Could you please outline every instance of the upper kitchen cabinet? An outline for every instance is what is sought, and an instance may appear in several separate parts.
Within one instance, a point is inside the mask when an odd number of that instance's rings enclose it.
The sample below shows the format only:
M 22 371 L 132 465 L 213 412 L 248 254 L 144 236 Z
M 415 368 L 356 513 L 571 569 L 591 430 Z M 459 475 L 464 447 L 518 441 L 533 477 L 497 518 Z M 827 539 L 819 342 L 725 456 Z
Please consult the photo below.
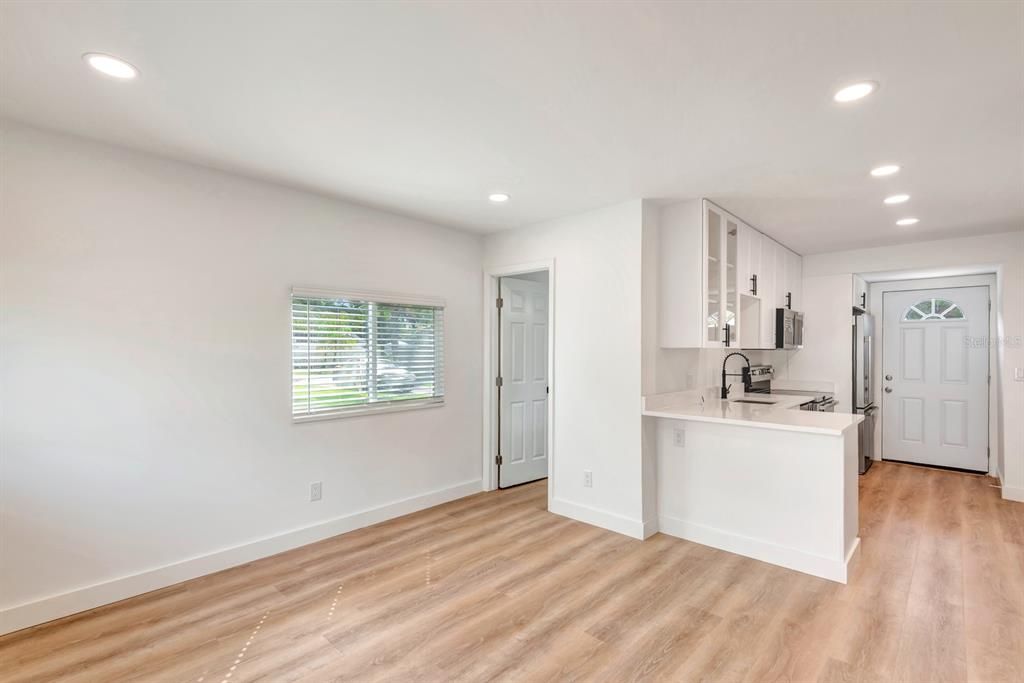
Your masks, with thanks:
M 776 310 L 782 308 L 798 310 L 802 296 L 802 257 L 769 237 L 761 234 L 762 252 L 762 264 L 758 279 L 758 289 L 761 300 L 760 317 L 760 328 L 756 346 L 752 344 L 748 347 L 766 349 L 775 348 L 776 340 Z
M 739 311 L 738 267 L 741 221 L 708 200 L 695 200 L 662 207 L 659 224 L 659 345 L 667 348 L 739 347 Z
M 787 300 L 787 307 L 793 310 L 802 311 L 802 257 L 794 252 L 787 249 L 786 252 L 787 258 L 786 279 L 787 284 L 786 289 L 789 296 Z
M 853 304 L 862 308 L 867 308 L 867 297 L 868 287 L 866 281 L 861 277 L 857 275 L 853 275 Z
M 659 346 L 666 348 L 736 347 L 754 349 L 775 348 L 775 309 L 799 306 L 802 258 L 708 200 L 694 200 L 662 207 L 659 225 Z
M 758 282 L 758 273 L 761 272 L 762 237 L 761 233 L 743 222 L 739 230 L 739 254 L 738 265 L 739 271 L 738 280 L 741 296 L 759 297 Z
M 779 300 L 777 283 L 778 275 L 777 271 L 782 247 L 769 237 L 762 235 L 762 247 L 761 270 L 758 274 L 758 293 L 761 299 L 760 312 L 759 337 L 757 345 L 752 347 L 764 349 L 773 348 L 775 343 L 774 333 L 775 313 Z

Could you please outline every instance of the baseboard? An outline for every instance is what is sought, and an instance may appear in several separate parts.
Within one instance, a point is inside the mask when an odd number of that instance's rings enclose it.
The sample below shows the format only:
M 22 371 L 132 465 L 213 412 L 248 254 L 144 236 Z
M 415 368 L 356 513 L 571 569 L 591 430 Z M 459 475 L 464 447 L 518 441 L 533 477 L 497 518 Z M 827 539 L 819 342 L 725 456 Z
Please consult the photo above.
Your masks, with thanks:
M 859 537 L 855 542 L 844 559 L 832 559 L 792 548 L 778 545 L 699 524 L 667 516 L 660 516 L 658 520 L 659 528 L 662 533 L 705 545 L 841 583 L 847 583 L 848 565 L 856 558 L 859 548 Z
M 239 565 L 457 499 L 482 491 L 482 481 L 478 479 L 368 509 L 204 555 L 186 559 L 179 562 L 0 610 L 0 635 L 8 633 L 135 596 Z
M 659 532 L 658 520 L 656 519 L 645 520 L 643 523 L 643 540 L 649 538 Z
M 1009 487 L 1004 484 L 1001 488 L 1001 494 L 1003 499 L 1018 502 L 1024 502 L 1024 488 L 1016 487 Z
M 842 583 L 846 583 L 849 577 L 851 576 L 855 566 L 859 562 L 861 554 L 861 540 L 859 536 L 855 538 L 849 551 L 846 556 L 845 563 L 845 577 Z
M 558 498 L 553 498 L 549 504 L 549 511 L 553 513 L 641 540 L 645 538 L 645 525 L 642 521 L 633 519 L 617 514 L 580 504 L 574 503 Z

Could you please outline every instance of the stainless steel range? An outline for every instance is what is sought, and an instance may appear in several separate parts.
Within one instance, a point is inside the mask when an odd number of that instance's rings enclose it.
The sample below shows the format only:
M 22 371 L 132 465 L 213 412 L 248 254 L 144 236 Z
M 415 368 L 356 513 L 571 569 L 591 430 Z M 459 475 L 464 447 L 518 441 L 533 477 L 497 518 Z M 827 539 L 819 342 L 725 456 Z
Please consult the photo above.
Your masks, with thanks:
M 744 385 L 746 393 L 755 393 L 766 394 L 771 393 L 771 382 L 774 377 L 773 365 L 755 365 L 750 367 L 749 371 L 744 371 Z
M 774 377 L 774 370 L 772 365 L 753 365 L 748 371 L 744 368 L 744 384 L 746 393 L 788 395 L 808 395 L 812 397 L 799 406 L 800 410 L 820 412 L 834 412 L 836 404 L 834 397 L 831 393 L 825 392 L 792 391 L 786 390 L 773 390 L 771 384 Z
M 801 404 L 799 410 L 819 412 L 835 412 L 836 401 L 832 395 L 823 393 L 817 396 L 813 399 Z

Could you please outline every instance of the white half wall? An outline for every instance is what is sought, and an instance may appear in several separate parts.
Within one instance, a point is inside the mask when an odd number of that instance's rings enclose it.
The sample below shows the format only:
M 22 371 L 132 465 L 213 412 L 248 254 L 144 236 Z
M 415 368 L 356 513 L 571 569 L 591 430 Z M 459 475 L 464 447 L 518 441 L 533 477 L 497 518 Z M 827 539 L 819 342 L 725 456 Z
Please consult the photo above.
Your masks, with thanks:
M 641 448 L 641 200 L 637 200 L 574 216 L 486 237 L 483 258 L 487 269 L 554 260 L 554 374 L 551 388 L 554 407 L 551 495 L 551 511 L 632 536 L 644 536 Z M 593 472 L 593 487 L 584 487 L 584 470 Z
M 839 436 L 822 435 L 674 419 L 648 418 L 654 423 L 658 466 L 658 526 L 664 533 L 843 583 L 847 581 L 847 567 L 858 546 L 857 429 L 851 427 Z M 683 431 L 685 446 L 675 446 L 675 433 Z
M 5 122 L 0 131 L 0 614 L 5 631 L 124 597 L 481 489 L 481 237 L 291 189 Z M 438 408 L 293 425 L 290 414 L 290 289 L 293 285 L 402 292 L 446 298 L 446 405 Z M 309 484 L 323 481 L 323 501 L 309 503 Z

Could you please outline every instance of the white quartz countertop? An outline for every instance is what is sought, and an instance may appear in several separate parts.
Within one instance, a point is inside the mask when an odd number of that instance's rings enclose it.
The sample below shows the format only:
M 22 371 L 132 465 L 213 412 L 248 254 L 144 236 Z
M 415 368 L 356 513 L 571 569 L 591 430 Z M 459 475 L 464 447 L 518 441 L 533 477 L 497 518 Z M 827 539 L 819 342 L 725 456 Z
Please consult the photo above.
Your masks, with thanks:
M 863 420 L 863 415 L 802 411 L 797 407 L 815 397 L 810 394 L 805 395 L 791 394 L 735 394 L 727 400 L 710 397 L 706 391 L 702 404 L 700 392 L 688 391 L 643 397 L 642 414 L 646 416 L 674 419 L 728 424 L 742 426 L 831 435 L 840 435 Z M 737 401 L 742 399 L 767 403 L 742 403 Z

